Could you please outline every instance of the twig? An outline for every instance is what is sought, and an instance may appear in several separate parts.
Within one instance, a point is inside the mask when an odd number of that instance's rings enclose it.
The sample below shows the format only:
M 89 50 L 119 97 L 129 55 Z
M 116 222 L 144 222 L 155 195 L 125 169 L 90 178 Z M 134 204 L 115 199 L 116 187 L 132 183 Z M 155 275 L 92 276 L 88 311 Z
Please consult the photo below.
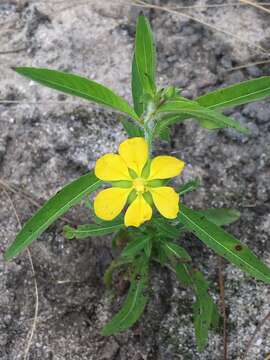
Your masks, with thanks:
M 270 10 L 265 8 L 265 7 L 260 4 L 253 1 L 247 0 L 238 0 L 242 3 L 249 5 L 265 12 L 269 14 L 270 14 Z
M 247 358 L 246 357 L 256 337 L 261 330 L 262 328 L 269 319 L 270 321 L 270 313 L 269 311 L 266 315 L 258 325 L 255 330 L 248 343 L 246 347 L 246 349 L 241 359 L 243 360 Z
M 29 350 L 30 350 L 34 334 L 36 329 L 37 323 L 38 314 L 39 306 L 39 298 L 38 289 L 35 270 L 34 267 L 30 250 L 27 248 L 26 250 L 30 264 L 31 270 L 33 276 L 33 280 L 35 291 L 35 306 L 34 317 L 32 325 L 27 337 L 27 343 L 25 349 L 24 356 L 24 360 L 28 360 Z M 12 199 L 4 187 L 3 191 L 7 197 L 11 205 L 18 223 L 20 230 L 22 227 L 22 225 L 18 214 L 15 207 L 14 203 Z
M 20 52 L 25 51 L 28 49 L 26 48 L 21 48 L 17 49 L 13 49 L 5 51 L 0 51 L 0 55 L 4 55 L 9 54 L 16 53 Z
M 260 61 L 252 63 L 244 64 L 239 66 L 233 67 L 228 69 L 228 71 L 232 71 L 241 69 L 253 66 L 266 64 L 270 63 L 270 60 L 266 60 L 264 61 Z
M 219 280 L 220 296 L 220 300 L 221 310 L 223 317 L 223 360 L 227 360 L 228 351 L 227 342 L 227 319 L 226 310 L 225 297 L 224 280 L 224 276 L 223 269 L 224 265 L 223 260 L 221 257 L 218 258 L 219 262 Z

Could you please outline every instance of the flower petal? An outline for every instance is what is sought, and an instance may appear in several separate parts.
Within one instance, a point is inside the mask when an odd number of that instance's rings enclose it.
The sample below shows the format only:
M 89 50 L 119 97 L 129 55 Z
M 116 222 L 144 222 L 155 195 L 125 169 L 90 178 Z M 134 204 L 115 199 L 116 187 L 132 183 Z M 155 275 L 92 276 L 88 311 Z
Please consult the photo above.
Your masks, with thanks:
M 153 201 L 157 209 L 160 213 L 163 216 L 169 219 L 175 219 L 179 211 L 179 196 L 172 187 L 165 187 L 149 188 L 149 190 L 152 195 Z
M 157 156 L 152 160 L 150 168 L 150 174 L 148 178 L 148 180 L 157 179 L 166 179 L 174 177 L 180 174 L 185 165 L 183 161 L 171 156 Z
M 112 220 L 120 214 L 126 203 L 128 196 L 132 189 L 122 188 L 108 188 L 98 193 L 94 200 L 94 210 L 96 215 L 100 218 L 107 221 Z
M 137 197 L 131 204 L 128 208 L 126 212 L 124 220 L 125 222 L 125 226 L 133 226 L 138 227 L 146 221 L 151 219 L 152 215 L 152 209 L 150 205 L 149 205 L 141 194 L 140 193 Z
M 106 154 L 97 160 L 95 167 L 95 175 L 100 179 L 104 181 L 110 181 L 127 180 L 131 180 L 131 178 L 126 164 L 122 157 L 116 154 Z
M 119 148 L 119 152 L 120 156 L 124 159 L 128 167 L 136 172 L 137 175 L 140 176 L 143 168 L 147 161 L 148 157 L 148 146 L 144 138 L 140 137 L 135 137 L 126 140 L 120 144 Z

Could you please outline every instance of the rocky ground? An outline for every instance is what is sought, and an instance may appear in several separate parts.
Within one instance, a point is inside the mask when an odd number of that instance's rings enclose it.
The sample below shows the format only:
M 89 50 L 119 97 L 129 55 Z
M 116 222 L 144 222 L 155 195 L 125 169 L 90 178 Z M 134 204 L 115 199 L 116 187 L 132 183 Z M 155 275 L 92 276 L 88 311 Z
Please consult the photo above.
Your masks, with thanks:
M 10 66 L 23 65 L 49 67 L 81 74 L 112 87 L 121 95 L 130 100 L 130 70 L 137 8 L 117 1 L 95 2 L 2 0 L 0 4 L 0 179 L 17 191 L 9 192 L 22 223 L 37 209 L 28 198 L 42 203 L 63 185 L 88 171 L 101 154 L 114 150 L 125 135 L 115 114 L 95 107 L 83 101 L 67 97 L 23 79 L 10 70 Z M 106 291 L 102 282 L 102 274 L 112 258 L 110 238 L 72 242 L 64 239 L 61 233 L 63 221 L 59 221 L 31 246 L 39 296 L 37 324 L 28 358 L 34 360 L 121 360 L 151 359 L 156 360 L 196 359 L 209 360 L 222 359 L 222 333 L 212 334 L 209 344 L 201 355 L 196 352 L 193 333 L 191 308 L 192 294 L 179 286 L 173 275 L 157 267 L 152 270 L 152 298 L 142 319 L 134 328 L 118 336 L 103 338 L 98 332 L 118 308 L 122 300 L 120 291 Z M 172 151 L 186 161 L 187 165 L 180 182 L 197 177 L 203 181 L 200 190 L 186 197 L 186 203 L 201 208 L 209 206 L 238 208 L 242 214 L 241 220 L 229 228 L 270 265 L 270 181 L 270 100 L 262 102 L 243 106 L 228 112 L 252 130 L 252 135 L 245 137 L 230 130 L 211 132 L 198 128 L 195 122 L 188 122 L 174 128 L 171 145 L 158 144 L 156 150 Z M 194 11 L 182 10 L 211 25 L 211 28 L 178 15 L 158 10 L 146 11 L 154 28 L 158 50 L 158 76 L 160 85 L 173 84 L 182 88 L 185 96 L 192 97 L 211 89 L 262 75 L 269 75 L 270 69 L 268 64 L 233 70 L 234 67 L 267 58 L 262 49 L 270 49 L 269 14 L 248 6 L 218 6 Z M 35 303 L 35 289 L 29 259 L 26 252 L 9 263 L 0 262 L 0 360 L 24 360 L 28 335 L 33 323 Z M 228 359 L 239 359 L 256 327 L 270 309 L 270 288 L 226 263 L 225 268 L 225 294 L 228 313 Z M 185 242 L 198 266 L 212 283 L 211 292 L 218 302 L 218 258 L 193 237 L 187 237 Z M 0 232 L 2 250 L 12 241 L 18 229 L 15 213 L 5 191 L 0 191 Z M 246 359 L 265 360 L 270 351 L 269 321 L 261 330 L 252 345 Z M 154 2 L 162 6 L 215 4 L 226 5 L 224 1 L 168 1 Z M 75 223 L 89 220 L 88 211 L 79 206 L 67 215 Z M 212 28 L 220 27 L 224 33 Z

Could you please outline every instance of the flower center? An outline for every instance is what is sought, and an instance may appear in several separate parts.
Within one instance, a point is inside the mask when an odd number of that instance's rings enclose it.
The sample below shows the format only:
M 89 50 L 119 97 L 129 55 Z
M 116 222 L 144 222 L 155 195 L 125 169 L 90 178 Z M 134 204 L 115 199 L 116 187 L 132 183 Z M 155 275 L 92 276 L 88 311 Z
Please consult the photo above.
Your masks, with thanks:
M 138 192 L 144 192 L 145 190 L 145 181 L 142 179 L 140 178 L 138 178 L 133 181 L 133 185 L 134 189 Z

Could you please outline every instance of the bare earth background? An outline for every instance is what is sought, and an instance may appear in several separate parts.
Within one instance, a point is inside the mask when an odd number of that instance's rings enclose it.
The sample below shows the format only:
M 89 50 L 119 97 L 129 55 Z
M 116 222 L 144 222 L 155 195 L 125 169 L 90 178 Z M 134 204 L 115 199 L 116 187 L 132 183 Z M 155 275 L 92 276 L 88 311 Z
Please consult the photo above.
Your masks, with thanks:
M 10 66 L 24 65 L 46 67 L 78 73 L 105 84 L 130 100 L 130 69 L 134 38 L 135 20 L 139 10 L 126 2 L 112 1 L 24 1 L 0 0 L 0 178 L 15 190 L 9 193 L 21 220 L 25 222 L 37 208 L 24 196 L 24 192 L 41 204 L 64 184 L 87 172 L 102 153 L 115 150 L 125 135 L 115 114 L 95 107 L 86 102 L 64 96 L 23 79 L 10 70 Z M 30 247 L 36 274 L 39 295 L 37 324 L 28 358 L 34 360 L 131 360 L 222 359 L 222 332 L 213 334 L 205 351 L 201 355 L 196 352 L 191 309 L 192 294 L 179 286 L 173 275 L 157 267 L 152 268 L 151 300 L 141 321 L 129 331 L 114 337 L 104 338 L 99 335 L 100 330 L 118 308 L 124 296 L 123 284 L 118 283 L 114 292 L 106 291 L 102 282 L 102 274 L 112 258 L 110 238 L 70 242 L 61 235 L 63 220 L 54 225 Z M 227 112 L 252 129 L 252 136 L 246 137 L 229 130 L 215 132 L 199 129 L 195 122 L 188 122 L 174 128 L 170 146 L 159 143 L 155 151 L 173 151 L 188 164 L 179 182 L 200 176 L 202 186 L 199 191 L 186 197 L 186 203 L 199 208 L 225 206 L 238 208 L 242 214 L 241 220 L 229 229 L 270 265 L 270 100 L 245 106 Z M 233 70 L 236 66 L 269 59 L 261 48 L 270 49 L 270 14 L 248 5 L 233 6 L 231 2 L 219 1 L 168 1 L 154 2 L 162 6 L 230 4 L 225 6 L 179 10 L 226 32 L 219 31 L 178 15 L 158 10 L 147 10 L 155 33 L 158 50 L 158 77 L 160 86 L 171 83 L 184 89 L 184 96 L 193 97 L 214 88 L 270 73 L 268 64 Z M 6 264 L 0 258 L 0 360 L 23 360 L 28 336 L 32 328 L 36 300 L 34 281 L 27 252 Z M 225 298 L 228 316 L 228 359 L 240 359 L 257 325 L 270 310 L 270 287 L 247 276 L 233 266 L 225 263 Z M 218 258 L 191 235 L 184 241 L 198 266 L 212 283 L 211 293 L 219 302 L 218 269 Z M 12 242 L 18 229 L 16 217 L 5 192 L 0 190 L 0 236 L 2 249 Z M 246 359 L 265 360 L 270 351 L 270 321 L 258 333 Z M 76 223 L 90 221 L 87 209 L 78 207 L 66 215 Z

